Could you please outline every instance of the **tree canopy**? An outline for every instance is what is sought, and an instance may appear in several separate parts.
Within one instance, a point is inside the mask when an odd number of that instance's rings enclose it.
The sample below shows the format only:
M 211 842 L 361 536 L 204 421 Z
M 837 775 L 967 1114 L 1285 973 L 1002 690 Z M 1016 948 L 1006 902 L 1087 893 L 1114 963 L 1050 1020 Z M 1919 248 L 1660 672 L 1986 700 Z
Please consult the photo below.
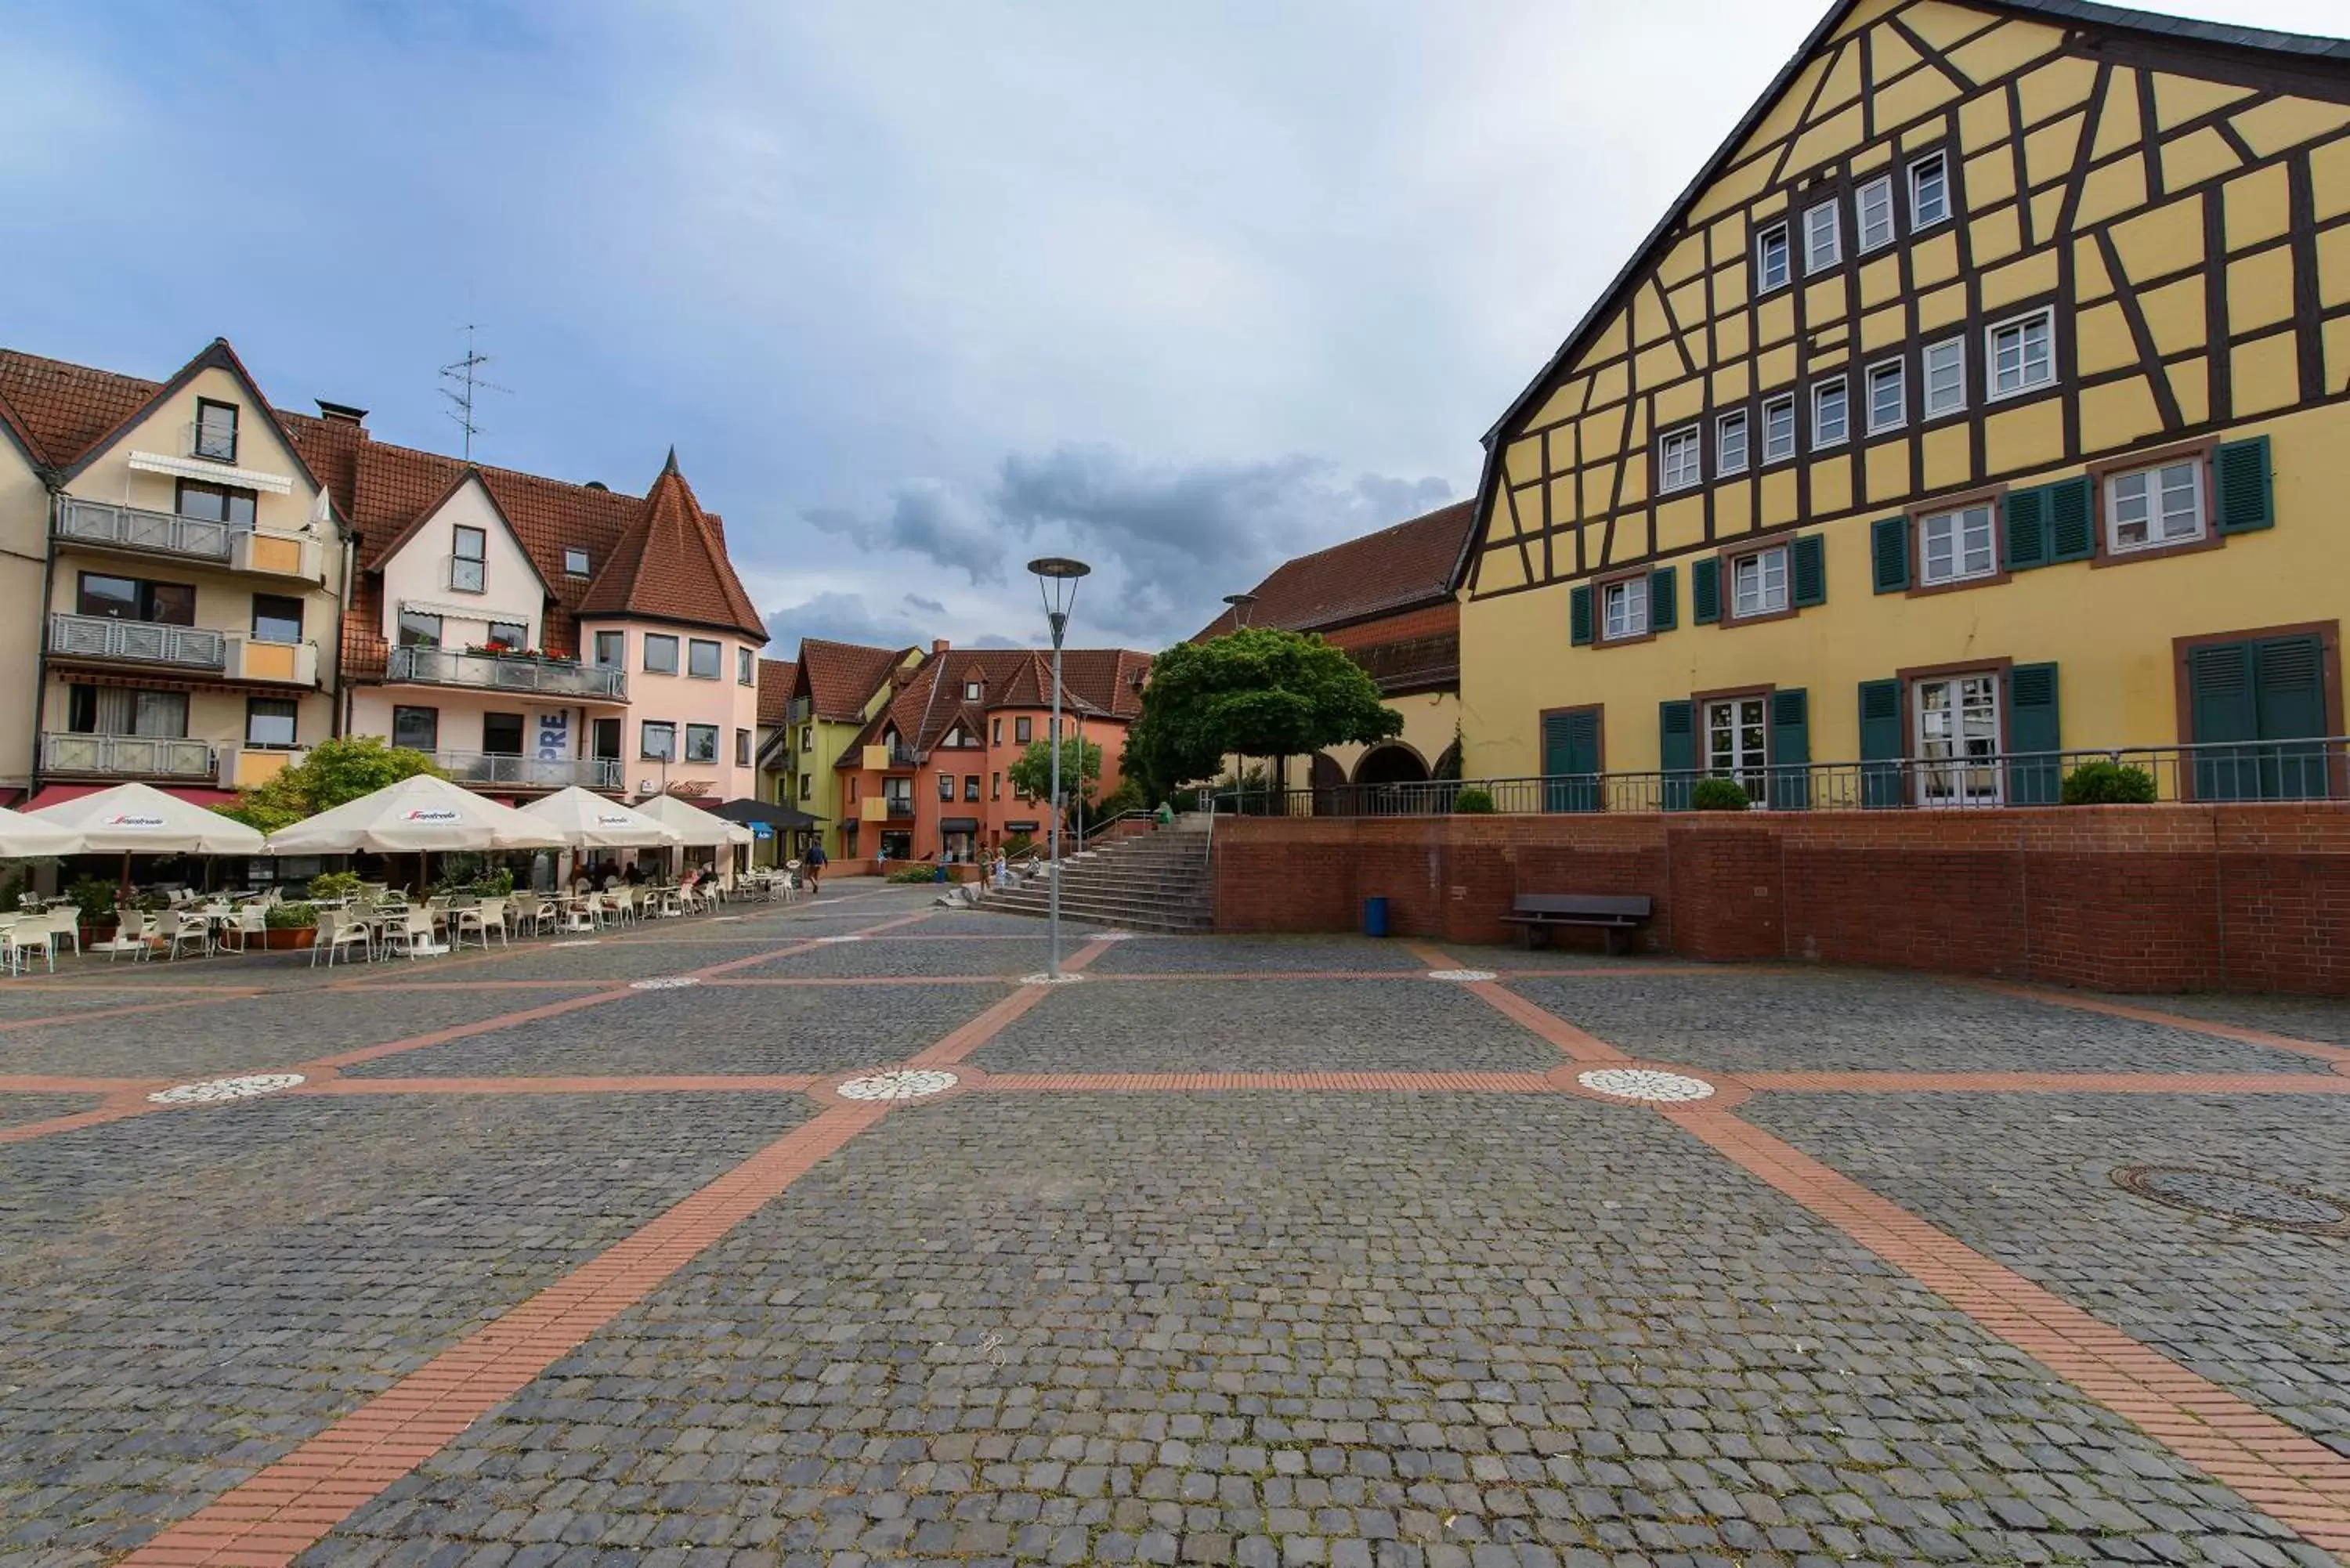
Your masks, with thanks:
M 1376 684 L 1358 665 L 1318 636 L 1270 628 L 1250 628 L 1199 644 L 1179 644 L 1154 659 L 1140 713 L 1128 733 L 1124 765 L 1160 796 L 1186 783 L 1217 774 L 1226 755 L 1283 756 L 1310 753 L 1336 744 L 1377 742 L 1401 733 L 1402 716 L 1381 703 Z
M 240 792 L 238 801 L 213 807 L 217 812 L 267 834 L 421 773 L 444 776 L 427 753 L 390 745 L 379 737 L 353 736 L 322 742 L 311 749 L 307 758 L 260 785 Z
M 1061 780 L 1065 794 L 1081 800 L 1092 794 L 1090 786 L 1100 778 L 1104 758 L 1101 745 L 1089 742 L 1080 742 L 1074 734 L 1065 734 L 1061 742 Z M 1008 769 L 1006 777 L 1015 790 L 1039 800 L 1046 800 L 1051 793 L 1052 743 L 1045 739 L 1033 742 Z

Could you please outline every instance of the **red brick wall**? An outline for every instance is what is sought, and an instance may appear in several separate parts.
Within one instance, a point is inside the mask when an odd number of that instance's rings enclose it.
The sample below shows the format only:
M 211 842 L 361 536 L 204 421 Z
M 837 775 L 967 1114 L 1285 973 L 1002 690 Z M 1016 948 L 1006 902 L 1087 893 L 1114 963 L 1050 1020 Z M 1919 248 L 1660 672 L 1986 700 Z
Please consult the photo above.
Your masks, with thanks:
M 1496 942 L 1511 935 L 1500 920 L 1516 892 L 1648 893 L 1657 910 L 1644 939 L 1648 949 L 1701 960 L 1809 959 L 1980 974 L 2130 992 L 2231 988 L 2350 995 L 2350 812 L 2337 805 L 2279 804 L 2009 810 L 1976 813 L 1877 812 L 1287 819 L 1221 817 L 1214 826 L 1215 918 L 1218 930 L 1323 931 L 1359 929 L 1363 898 L 1388 897 L 1393 932 L 1455 942 Z M 1597 944 L 1596 934 L 1560 933 L 1561 941 Z

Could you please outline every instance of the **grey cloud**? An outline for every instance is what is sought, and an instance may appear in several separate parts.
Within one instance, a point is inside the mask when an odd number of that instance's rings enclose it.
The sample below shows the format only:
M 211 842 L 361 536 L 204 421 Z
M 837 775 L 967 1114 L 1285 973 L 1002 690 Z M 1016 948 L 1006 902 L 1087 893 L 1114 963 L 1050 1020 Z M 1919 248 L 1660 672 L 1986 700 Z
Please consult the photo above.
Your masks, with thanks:
M 939 566 L 965 573 L 972 586 L 1005 582 L 1004 551 L 983 509 L 951 487 L 932 480 L 905 482 L 893 492 L 888 511 L 876 516 L 837 508 L 813 508 L 802 515 L 821 531 L 846 535 L 862 549 L 899 551 L 920 556 Z
M 904 603 L 911 608 L 935 616 L 943 616 L 946 612 L 946 607 L 941 601 L 910 593 L 904 596 Z

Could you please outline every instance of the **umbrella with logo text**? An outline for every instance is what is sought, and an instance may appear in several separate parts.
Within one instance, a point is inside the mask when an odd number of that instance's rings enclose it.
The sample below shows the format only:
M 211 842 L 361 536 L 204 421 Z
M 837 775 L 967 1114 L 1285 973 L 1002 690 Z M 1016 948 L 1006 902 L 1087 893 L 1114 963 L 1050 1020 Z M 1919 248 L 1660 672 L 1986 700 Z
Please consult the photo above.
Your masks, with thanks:
M 264 854 L 263 835 L 249 826 L 149 785 L 130 782 L 24 814 L 26 819 L 78 835 L 81 852 L 98 854 L 118 852 L 121 855 L 120 886 L 127 891 L 132 854 L 221 856 Z
M 681 843 L 681 835 L 658 819 L 578 786 L 570 786 L 519 808 L 520 813 L 556 831 L 574 848 L 663 847 Z
M 420 889 L 424 886 L 424 857 L 436 850 L 477 852 L 560 847 L 565 840 L 553 826 L 435 776 L 420 774 L 270 834 L 269 853 L 286 855 L 412 852 L 420 856 Z

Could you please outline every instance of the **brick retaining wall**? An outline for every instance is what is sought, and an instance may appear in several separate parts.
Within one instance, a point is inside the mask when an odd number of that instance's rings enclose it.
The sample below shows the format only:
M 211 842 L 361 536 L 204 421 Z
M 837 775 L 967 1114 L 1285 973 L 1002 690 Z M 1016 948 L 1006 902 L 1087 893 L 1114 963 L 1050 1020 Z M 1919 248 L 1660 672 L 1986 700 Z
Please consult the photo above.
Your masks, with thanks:
M 1657 904 L 1648 947 L 1698 960 L 1807 959 L 1944 971 L 2122 991 L 2226 989 L 2350 995 L 2350 812 L 2340 805 L 2282 804 L 1928 811 L 1282 819 L 1219 817 L 1212 857 L 1218 931 L 1358 930 L 1364 897 L 1387 896 L 1394 933 L 1481 944 L 1511 939 L 1500 918 L 1522 890 L 1649 895 Z

